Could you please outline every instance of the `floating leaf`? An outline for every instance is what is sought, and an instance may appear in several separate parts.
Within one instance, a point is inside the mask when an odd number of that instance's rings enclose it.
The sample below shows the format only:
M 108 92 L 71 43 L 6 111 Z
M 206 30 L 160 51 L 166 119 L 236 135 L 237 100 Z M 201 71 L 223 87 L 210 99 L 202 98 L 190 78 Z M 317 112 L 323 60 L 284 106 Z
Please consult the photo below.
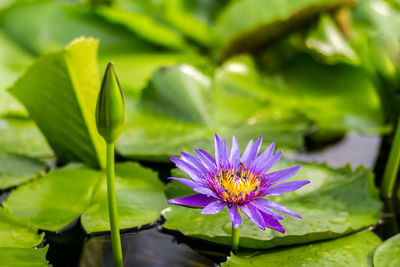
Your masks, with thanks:
M 11 95 L 6 91 L 7 87 L 12 85 L 12 83 L 16 80 L 18 76 L 22 74 L 26 67 L 30 64 L 34 57 L 28 53 L 13 42 L 5 35 L 3 31 L 0 31 L 0 116 L 5 115 L 10 115 L 26 117 L 27 114 L 25 108 Z
M 37 127 L 35 123 L 29 120 L 23 119 L 4 119 L 0 118 L 0 154 L 10 153 L 15 154 L 24 155 L 32 157 L 39 157 L 44 158 L 53 156 L 53 153 L 51 149 L 42 134 Z
M 109 21 L 113 23 L 122 25 L 126 27 L 134 33 L 147 40 L 155 44 L 163 46 L 174 49 L 181 49 L 185 47 L 185 42 L 183 38 L 178 34 L 172 30 L 162 24 L 155 22 L 150 16 L 143 14 L 131 12 L 117 7 L 105 7 L 98 10 L 97 9 L 97 13 L 104 19 Z
M 332 240 L 302 246 L 283 248 L 285 249 L 262 251 L 248 255 L 241 253 L 237 255 L 232 254 L 221 266 L 225 267 L 232 266 L 238 266 L 242 267 L 253 266 L 283 266 L 287 267 L 304 266 L 355 266 L 372 267 L 372 260 L 371 256 L 373 251 L 381 242 L 378 236 L 371 231 L 365 231 L 358 233 Z
M 11 192 L 4 204 L 9 207 L 15 217 L 28 217 L 43 230 L 56 231 L 67 226 L 82 214 L 82 223 L 87 233 L 110 230 L 107 210 L 105 173 L 82 166 L 70 165 L 61 169 L 54 170 L 36 181 L 22 186 Z M 160 211 L 166 206 L 166 200 L 163 193 L 164 187 L 155 173 L 142 167 L 136 163 L 122 163 L 116 165 L 116 185 L 120 224 L 122 229 L 135 227 L 155 221 L 160 215 Z
M 26 219 L 18 219 L 12 216 L 8 209 L 0 208 L 0 261 L 2 266 L 30 266 L 34 267 L 41 266 L 48 266 L 48 262 L 46 259 L 47 247 L 40 249 L 34 249 L 34 247 L 39 245 L 43 242 L 44 234 L 37 234 L 38 228 L 34 226 Z
M 220 39 L 221 47 L 223 47 L 222 59 L 226 59 L 236 54 L 247 52 L 255 52 L 261 49 L 276 39 L 286 35 L 296 28 L 310 20 L 317 18 L 320 13 L 328 12 L 345 5 L 353 3 L 353 0 L 306 0 L 286 1 L 278 0 L 270 1 L 266 6 L 263 0 L 242 0 L 238 1 L 233 1 L 220 15 L 217 22 L 217 33 Z
M 37 177 L 44 174 L 44 172 L 47 167 L 48 166 L 44 163 L 35 159 L 23 156 L 8 154 L 0 155 L 0 189 L 4 189 L 15 186 L 19 185 Z
M 239 99 L 233 103 L 237 105 L 224 105 L 232 109 L 227 114 L 237 113 L 237 109 L 233 108 L 241 104 L 246 106 L 248 110 L 253 110 L 269 103 L 287 109 L 294 109 L 303 114 L 316 124 L 317 130 L 340 131 L 356 130 L 360 132 L 373 134 L 387 132 L 391 128 L 383 124 L 384 118 L 382 111 L 382 105 L 378 94 L 373 82 L 366 72 L 360 68 L 344 64 L 337 64 L 333 66 L 318 63 L 309 56 L 298 54 L 278 70 L 271 73 L 264 73 L 256 68 L 252 59 L 247 56 L 236 57 L 226 62 L 216 71 L 214 84 L 226 95 L 232 94 L 232 92 L 241 95 L 243 100 Z
M 355 52 L 352 48 L 349 43 L 343 36 L 339 29 L 335 23 L 329 15 L 323 15 L 320 19 L 317 28 L 310 33 L 307 37 L 306 42 L 306 46 L 324 61 L 330 64 L 339 63 L 348 63 L 355 64 L 359 63 L 358 57 Z
M 45 233 L 39 235 L 37 234 L 38 228 L 30 223 L 26 218 L 20 219 L 13 217 L 8 209 L 0 208 L 0 251 L 3 247 L 18 248 L 32 248 L 41 244 Z
M 299 149 L 302 144 L 303 135 L 309 126 L 309 121 L 300 114 L 287 109 L 274 106 L 266 106 L 264 102 L 254 106 L 255 100 L 250 102 L 244 97 L 234 91 L 229 95 L 221 93 L 211 87 L 210 78 L 189 65 L 180 65 L 169 69 L 161 69 L 154 75 L 149 88 L 146 88 L 140 98 L 133 94 L 126 94 L 128 119 L 126 129 L 117 143 L 117 150 L 126 157 L 156 160 L 168 160 L 169 156 L 176 155 L 182 150 L 198 147 L 210 146 L 212 135 L 217 133 L 224 137 L 231 137 L 232 132 L 240 139 L 257 138 L 261 133 L 267 143 L 274 141 L 281 147 Z
M 77 5 L 55 1 L 50 1 L 34 1 L 17 3 L 0 12 L 0 24 L 2 28 L 7 34 L 24 47 L 35 54 L 39 55 L 56 50 L 61 49 L 72 40 L 81 36 L 88 36 L 101 39 L 100 54 L 105 54 L 116 51 L 148 50 L 148 43 L 137 36 L 127 29 L 110 23 L 95 14 L 93 10 L 86 8 L 82 5 Z M 37 14 L 41 14 L 39 20 Z
M 270 198 L 302 215 L 302 220 L 289 216 L 282 221 L 283 225 L 286 230 L 285 235 L 270 229 L 262 231 L 242 214 L 243 222 L 240 228 L 240 246 L 251 248 L 266 248 L 284 245 L 304 243 L 332 238 L 353 232 L 367 227 L 376 223 L 380 217 L 382 204 L 379 199 L 378 191 L 373 184 L 373 175 L 370 170 L 360 167 L 353 173 L 349 167 L 333 170 L 325 166 L 313 164 L 301 164 L 302 166 L 299 172 L 294 176 L 293 180 L 311 180 L 310 184 L 300 190 L 277 197 Z M 178 206 L 170 206 L 162 213 L 168 221 L 162 226 L 167 229 L 179 231 L 187 236 L 204 239 L 210 241 L 223 244 L 230 244 L 231 226 L 226 209 L 216 215 L 201 215 L 199 209 L 194 209 Z M 171 187 L 167 191 L 168 198 L 174 198 L 194 194 L 189 187 L 185 192 L 182 187 L 178 186 L 173 182 Z M 282 169 L 298 164 L 281 161 L 273 169 Z M 177 177 L 188 177 L 181 173 L 172 173 Z
M 36 122 L 56 154 L 59 162 L 66 162 L 71 160 L 82 161 L 94 167 L 102 167 L 105 163 L 105 143 L 97 132 L 94 113 L 96 105 L 98 91 L 100 87 L 97 66 L 97 40 L 82 38 L 74 41 L 63 50 L 45 55 L 36 61 L 16 83 L 10 88 L 10 92 L 22 102 L 28 110 L 31 118 Z
M 400 234 L 398 234 L 384 241 L 374 252 L 373 260 L 374 264 L 374 267 L 393 267 L 398 266 L 400 265 L 400 261 L 399 257 L 400 253 Z
M 48 249 L 48 245 L 44 248 L 37 249 L 15 248 L 0 248 L 0 260 L 3 266 L 16 267 L 22 266 L 37 267 L 48 267 L 50 263 L 46 260 L 46 256 Z

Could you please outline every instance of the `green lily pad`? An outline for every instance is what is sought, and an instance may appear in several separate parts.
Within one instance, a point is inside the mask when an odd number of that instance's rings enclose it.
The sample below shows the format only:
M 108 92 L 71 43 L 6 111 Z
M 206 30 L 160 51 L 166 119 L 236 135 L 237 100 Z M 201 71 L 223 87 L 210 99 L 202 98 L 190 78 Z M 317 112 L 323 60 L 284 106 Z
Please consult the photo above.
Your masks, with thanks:
M 29 112 L 30 116 L 38 125 L 56 154 L 59 162 L 67 162 L 73 160 L 82 161 L 93 167 L 102 167 L 105 163 L 105 142 L 98 133 L 94 116 L 98 91 L 100 87 L 97 65 L 97 40 L 80 38 L 74 41 L 63 50 L 40 57 L 10 89 L 10 92 L 22 102 Z
M 52 231 L 57 231 L 67 226 L 82 214 L 82 225 L 88 233 L 109 230 L 108 215 L 106 196 L 105 173 L 91 169 L 87 167 L 78 165 L 70 165 L 61 169 L 54 170 L 36 181 L 22 186 L 11 192 L 4 204 L 9 208 L 15 217 L 27 217 L 41 229 Z M 155 221 L 160 216 L 160 212 L 165 206 L 166 200 L 163 193 L 164 187 L 154 172 L 144 168 L 136 163 L 122 163 L 116 165 L 116 185 L 120 224 L 122 229 L 135 227 Z
M 39 158 L 51 157 L 53 156 L 53 152 L 42 134 L 37 127 L 35 123 L 29 120 L 23 119 L 10 119 L 0 118 L 0 154 L 4 154 L 6 153 L 24 155 L 31 157 L 41 157 Z
M 41 266 L 48 266 L 48 262 L 46 258 L 48 247 L 38 249 L 34 249 L 34 247 L 40 245 L 42 242 L 44 237 L 44 233 L 38 234 L 38 228 L 32 225 L 28 219 L 18 219 L 12 216 L 8 209 L 0 208 L 0 261 L 2 266 L 34 266 L 32 267 Z
M 210 47 L 215 41 L 215 33 L 212 27 L 219 12 L 224 8 L 228 1 L 223 0 L 217 1 L 204 1 L 194 0 L 190 1 L 178 0 L 168 0 L 164 2 L 164 8 L 163 17 L 166 21 L 168 23 L 177 29 L 189 38 L 206 47 Z
M 237 255 L 231 254 L 227 261 L 221 264 L 222 267 L 235 266 L 245 267 L 250 266 L 283 266 L 287 267 L 304 266 L 353 266 L 372 267 L 372 254 L 374 250 L 381 242 L 378 236 L 371 231 L 364 231 L 358 233 L 332 240 L 301 246 L 285 248 L 280 250 L 262 251 L 257 252 L 247 255 L 240 253 Z
M 103 7 L 105 8 L 98 9 L 97 12 L 102 18 L 116 24 L 122 25 L 133 32 L 146 40 L 158 45 L 164 46 L 168 48 L 177 49 L 181 49 L 185 47 L 185 41 L 183 37 L 171 29 L 164 25 L 156 22 L 148 15 L 134 12 L 127 11 L 121 8 L 115 7 Z
M 282 233 L 269 229 L 262 231 L 242 214 L 243 221 L 240 230 L 240 246 L 251 248 L 266 248 L 284 245 L 298 244 L 327 239 L 351 233 L 375 224 L 380 218 L 382 204 L 379 199 L 378 191 L 373 184 L 373 175 L 370 170 L 360 167 L 353 172 L 350 167 L 334 170 L 323 165 L 311 164 L 301 164 L 302 166 L 299 172 L 294 176 L 293 180 L 311 180 L 310 184 L 297 191 L 277 197 L 270 198 L 284 205 L 303 216 L 302 220 L 289 216 L 282 221 L 286 233 Z M 231 224 L 226 209 L 216 215 L 201 215 L 199 209 L 193 209 L 185 207 L 171 205 L 162 212 L 167 220 L 163 227 L 170 230 L 176 230 L 187 236 L 198 238 L 226 245 L 230 244 Z M 190 188 L 183 189 L 181 185 L 177 186 L 175 181 L 167 191 L 168 198 L 180 197 L 193 194 Z M 272 170 L 282 169 L 298 164 L 294 162 L 280 161 Z M 178 177 L 185 177 L 183 173 L 172 173 Z
M 292 109 L 303 114 L 317 125 L 317 130 L 340 132 L 345 132 L 349 130 L 354 130 L 362 133 L 377 134 L 389 131 L 390 127 L 384 124 L 384 118 L 381 101 L 372 80 L 365 71 L 358 67 L 345 64 L 337 64 L 333 66 L 318 63 L 309 56 L 299 53 L 277 71 L 266 73 L 256 68 L 252 59 L 248 56 L 239 56 L 228 61 L 216 70 L 214 82 L 215 86 L 227 95 L 234 93 L 241 95 L 242 103 L 251 111 L 269 103 L 287 109 Z M 237 111 L 232 107 L 227 116 Z M 234 107 L 240 104 L 240 98 L 237 103 Z
M 100 54 L 105 54 L 116 51 L 148 50 L 149 43 L 140 38 L 124 27 L 110 23 L 97 15 L 94 11 L 83 6 L 69 3 L 64 3 L 56 1 L 43 0 L 41 1 L 21 1 L 5 9 L 0 12 L 0 24 L 3 30 L 13 39 L 31 52 L 39 55 L 56 50 L 61 49 L 73 39 L 83 36 L 88 36 L 101 39 Z M 40 13 L 40 18 L 36 15 Z
M 4 248 L 0 247 L 0 260 L 3 266 L 14 267 L 30 266 L 31 267 L 48 267 L 49 263 L 46 259 L 46 255 L 49 247 L 47 246 L 44 248 L 37 249 L 15 248 Z
M 26 117 L 27 113 L 24 107 L 11 95 L 6 91 L 7 87 L 12 85 L 12 83 L 16 80 L 18 76 L 22 74 L 25 69 L 33 60 L 33 56 L 21 48 L 15 43 L 9 39 L 3 31 L 0 31 L 0 116 L 7 115 L 19 116 Z
M 400 257 L 399 259 L 400 251 L 400 234 L 398 234 L 386 240 L 375 250 L 373 258 L 374 266 L 377 267 L 392 267 L 399 266 L 400 264 Z
M 231 138 L 232 133 L 236 135 L 243 146 L 247 142 L 249 137 L 257 138 L 260 134 L 264 136 L 266 146 L 274 140 L 278 146 L 293 149 L 298 149 L 302 146 L 303 136 L 310 125 L 308 120 L 303 115 L 284 108 L 259 104 L 254 109 L 254 98 L 251 103 L 244 97 L 233 92 L 228 95 L 218 91 L 211 87 L 211 79 L 192 66 L 184 64 L 167 69 L 162 69 L 155 73 L 148 88 L 144 90 L 139 98 L 133 94 L 126 94 L 127 124 L 125 131 L 117 143 L 117 149 L 123 156 L 136 159 L 167 160 L 169 156 L 176 155 L 181 151 L 199 147 L 207 148 L 212 146 L 212 137 L 215 132 L 224 137 Z M 237 105 L 242 100 L 245 105 Z M 234 113 L 231 108 L 235 109 Z
M 4 247 L 15 248 L 28 248 L 32 249 L 34 247 L 40 245 L 44 237 L 44 233 L 40 234 L 37 233 L 38 229 L 36 226 L 32 225 L 28 219 L 24 218 L 20 219 L 13 217 L 8 209 L 0 208 L 0 249 Z
M 286 1 L 278 0 L 270 1 L 266 6 L 263 0 L 241 0 L 239 1 L 233 1 L 221 13 L 218 18 L 216 25 L 216 30 L 220 40 L 220 47 L 223 47 L 222 59 L 226 59 L 236 54 L 247 52 L 255 52 L 261 49 L 276 39 L 289 33 L 306 22 L 318 17 L 319 13 L 328 12 L 345 5 L 353 3 L 353 0 L 296 0 Z
M 305 41 L 307 48 L 314 52 L 315 54 L 325 62 L 330 64 L 341 63 L 359 64 L 359 59 L 357 55 L 348 42 L 342 34 L 337 26 L 333 20 L 329 15 L 323 15 L 320 19 L 317 28 L 310 33 Z
M 0 155 L 0 189 L 4 189 L 15 186 L 19 185 L 28 181 L 44 174 L 48 166 L 44 163 L 35 159 L 18 155 L 7 154 L 3 155 Z

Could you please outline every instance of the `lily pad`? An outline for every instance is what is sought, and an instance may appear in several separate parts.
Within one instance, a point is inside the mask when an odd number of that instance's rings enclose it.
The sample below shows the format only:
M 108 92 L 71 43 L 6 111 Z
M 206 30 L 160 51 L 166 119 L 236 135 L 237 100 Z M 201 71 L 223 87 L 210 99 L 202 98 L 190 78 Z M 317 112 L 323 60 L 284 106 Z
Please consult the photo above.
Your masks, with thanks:
M 8 154 L 4 155 L 0 155 L 0 189 L 4 189 L 15 186 L 19 185 L 28 181 L 44 174 L 48 166 L 44 163 L 38 160 L 31 158 L 23 156 L 17 155 Z
M 243 222 L 240 228 L 240 245 L 248 248 L 267 248 L 284 245 L 307 243 L 312 241 L 329 239 L 350 233 L 376 224 L 380 217 L 382 204 L 379 199 L 378 191 L 373 184 L 373 175 L 370 170 L 360 167 L 353 172 L 349 166 L 342 169 L 333 170 L 324 165 L 310 164 L 301 164 L 302 166 L 299 172 L 294 176 L 293 180 L 311 180 L 310 184 L 297 191 L 280 196 L 271 198 L 303 216 L 302 220 L 289 216 L 282 221 L 286 233 L 282 233 L 269 229 L 262 231 L 242 214 Z M 230 244 L 231 224 L 226 209 L 216 215 L 201 215 L 199 209 L 193 209 L 185 207 L 171 205 L 162 212 L 167 220 L 163 227 L 167 229 L 178 231 L 187 236 L 198 238 L 226 245 Z M 173 198 L 193 194 L 192 190 L 188 187 L 184 189 L 174 181 L 167 191 L 168 198 Z M 295 162 L 280 161 L 271 171 L 285 168 L 299 164 Z M 183 173 L 172 173 L 178 177 L 185 177 Z
M 145 89 L 140 97 L 133 94 L 126 94 L 126 103 L 128 118 L 126 129 L 117 143 L 117 149 L 124 157 L 167 161 L 169 156 L 176 155 L 181 151 L 199 147 L 210 146 L 212 135 L 217 133 L 224 137 L 230 137 L 233 132 L 240 140 L 252 137 L 256 138 L 261 133 L 264 137 L 266 143 L 274 141 L 281 147 L 293 149 L 299 149 L 302 145 L 304 132 L 309 128 L 309 121 L 303 115 L 284 108 L 259 104 L 254 106 L 254 99 L 251 103 L 244 97 L 234 92 L 227 96 L 211 87 L 211 78 L 201 72 L 192 66 L 184 64 L 167 69 L 162 69 L 154 74 L 149 87 Z M 242 99 L 244 105 L 237 105 Z
M 0 249 L 4 247 L 15 248 L 32 248 L 36 246 L 40 245 L 44 237 L 44 233 L 40 234 L 41 235 L 37 234 L 38 228 L 30 223 L 30 222 L 27 218 L 20 219 L 13 217 L 8 209 L 0 208 Z
M 61 169 L 54 170 L 36 181 L 22 186 L 11 192 L 4 204 L 9 208 L 15 217 L 27 217 L 41 229 L 52 231 L 56 231 L 66 227 L 82 215 L 82 225 L 88 233 L 109 230 L 108 213 L 106 199 L 106 185 L 104 172 L 94 170 L 84 166 L 76 165 L 69 165 Z M 166 200 L 163 193 L 164 187 L 158 179 L 156 173 L 142 167 L 138 163 L 127 163 L 116 164 L 116 181 L 117 199 L 120 221 L 120 225 L 122 229 L 135 227 L 152 222 L 159 218 L 161 210 L 165 207 Z
M 106 54 L 118 50 L 147 50 L 149 43 L 140 38 L 127 29 L 117 25 L 111 24 L 95 14 L 95 12 L 81 5 L 44 0 L 45 1 L 21 1 L 5 9 L 0 12 L 0 24 L 5 33 L 17 42 L 34 54 L 39 55 L 56 50 L 61 49 L 72 40 L 81 36 L 90 36 L 101 40 L 100 54 Z M 40 13 L 40 19 L 36 15 Z M 25 23 L 18 23 L 23 20 Z
M 307 48 L 314 52 L 318 57 L 328 64 L 342 63 L 359 64 L 359 59 L 357 55 L 348 42 L 342 34 L 331 17 L 325 14 L 319 20 L 318 27 L 308 35 L 305 43 L 306 43 Z
M 37 157 L 44 158 L 53 156 L 53 152 L 47 142 L 43 135 L 38 128 L 35 123 L 29 120 L 25 119 L 11 119 L 0 118 L 0 154 L 10 153 L 15 154 L 24 155 L 32 157 Z
M 31 266 L 35 267 L 42 266 L 48 266 L 48 262 L 46 258 L 48 247 L 38 249 L 34 249 L 34 247 L 40 245 L 42 242 L 44 237 L 44 233 L 38 234 L 38 228 L 30 223 L 28 219 L 18 219 L 12 216 L 8 209 L 0 208 L 0 261 L 2 266 Z
M 263 0 L 242 0 L 238 1 L 233 1 L 219 16 L 216 26 L 217 33 L 220 39 L 220 45 L 223 49 L 222 55 L 222 59 L 226 59 L 236 54 L 247 52 L 256 52 L 264 47 L 276 39 L 286 35 L 298 27 L 315 18 L 321 13 L 331 11 L 342 6 L 352 4 L 352 0 L 294 0 L 286 1 L 278 0 L 270 1 L 266 6 Z
M 372 267 L 372 254 L 374 250 L 381 242 L 378 236 L 371 231 L 365 231 L 340 238 L 334 240 L 321 242 L 302 246 L 292 247 L 276 250 L 261 251 L 247 255 L 240 253 L 237 255 L 232 254 L 221 266 L 225 267 L 232 266 L 238 266 L 242 267 L 253 266 L 283 266 L 287 267 L 304 266 L 349 266 Z
M 10 94 L 6 90 L 7 87 L 12 85 L 12 83 L 16 80 L 18 76 L 22 74 L 27 66 L 32 62 L 33 56 L 26 51 L 20 47 L 16 43 L 9 39 L 3 31 L 0 31 L 0 116 L 7 115 L 19 116 L 26 117 L 27 113 L 24 107 Z
M 145 14 L 131 12 L 117 7 L 105 7 L 97 10 L 97 14 L 101 16 L 104 19 L 116 24 L 122 25 L 133 32 L 146 40 L 158 45 L 173 49 L 183 49 L 186 45 L 184 38 L 180 35 L 171 29 L 164 25 L 156 22 L 149 16 Z
M 10 89 L 10 92 L 22 102 L 29 112 L 30 116 L 36 123 L 57 155 L 59 162 L 67 162 L 72 160 L 84 162 L 93 167 L 102 167 L 105 163 L 105 142 L 98 133 L 94 116 L 98 91 L 100 87 L 97 65 L 97 40 L 80 38 L 74 41 L 63 50 L 40 57 Z
M 373 82 L 366 72 L 362 68 L 344 64 L 338 64 L 331 66 L 317 62 L 309 56 L 302 54 L 297 54 L 284 65 L 274 72 L 267 72 L 257 68 L 251 57 L 247 56 L 241 56 L 233 58 L 223 64 L 215 73 L 214 85 L 221 91 L 228 95 L 234 92 L 242 97 L 236 101 L 234 107 L 243 103 L 250 111 L 267 104 L 278 106 L 287 110 L 292 109 L 304 115 L 316 124 L 318 130 L 341 132 L 345 132 L 349 130 L 354 130 L 362 133 L 377 134 L 390 131 L 390 127 L 384 124 L 384 116 L 382 110 L 382 104 Z M 236 113 L 235 108 L 231 108 L 229 114 Z
M 14 267 L 30 266 L 31 267 L 48 267 L 49 263 L 46 259 L 46 255 L 49 247 L 47 246 L 44 248 L 37 249 L 17 248 L 0 248 L 0 260 L 3 266 Z
M 386 240 L 375 250 L 373 258 L 374 266 L 375 267 L 392 267 L 399 266 L 400 264 L 400 257 L 399 259 L 400 251 L 400 234 L 398 234 Z

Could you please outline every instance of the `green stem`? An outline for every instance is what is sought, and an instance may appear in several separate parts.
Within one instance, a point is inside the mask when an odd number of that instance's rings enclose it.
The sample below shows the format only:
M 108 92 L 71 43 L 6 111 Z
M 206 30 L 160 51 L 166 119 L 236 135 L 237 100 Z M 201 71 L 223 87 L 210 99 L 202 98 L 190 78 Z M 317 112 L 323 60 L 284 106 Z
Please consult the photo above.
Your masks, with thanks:
M 388 160 L 384 171 L 382 184 L 381 187 L 383 196 L 388 198 L 392 197 L 393 191 L 396 181 L 397 175 L 399 170 L 400 158 L 400 117 L 399 117 L 393 143 L 392 144 L 390 151 Z
M 232 252 L 236 254 L 238 252 L 239 246 L 239 227 L 235 229 L 233 226 L 233 222 L 232 225 Z
M 107 172 L 107 185 L 108 205 L 111 233 L 112 246 L 114 262 L 114 267 L 123 267 L 123 262 L 121 244 L 119 228 L 118 214 L 117 209 L 116 192 L 115 188 L 114 159 L 114 143 L 108 143 L 107 146 L 107 168 L 106 166 Z

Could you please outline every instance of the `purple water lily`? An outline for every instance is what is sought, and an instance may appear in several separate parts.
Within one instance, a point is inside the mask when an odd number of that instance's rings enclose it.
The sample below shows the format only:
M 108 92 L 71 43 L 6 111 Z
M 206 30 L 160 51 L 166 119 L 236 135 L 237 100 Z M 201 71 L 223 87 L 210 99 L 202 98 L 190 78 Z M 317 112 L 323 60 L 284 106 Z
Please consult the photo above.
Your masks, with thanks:
M 283 215 L 277 211 L 302 219 L 300 215 L 277 203 L 263 197 L 281 195 L 298 189 L 309 183 L 309 181 L 295 181 L 280 183 L 292 177 L 301 167 L 295 166 L 290 168 L 269 173 L 266 172 L 280 159 L 282 152 L 280 151 L 274 155 L 274 142 L 258 157 L 262 141 L 261 135 L 255 143 L 251 139 L 241 157 L 236 137 L 232 137 L 232 146 L 229 154 L 225 139 L 221 140 L 219 136 L 215 133 L 215 158 L 202 149 L 196 150 L 197 157 L 189 153 L 181 152 L 182 158 L 171 157 L 171 160 L 183 171 L 193 179 L 169 177 L 191 188 L 198 194 L 169 200 L 167 203 L 186 206 L 203 207 L 201 214 L 217 214 L 226 206 L 234 228 L 238 228 L 242 221 L 238 208 L 254 223 L 263 230 L 267 227 L 283 232 L 285 231 L 279 220 L 285 219 Z

